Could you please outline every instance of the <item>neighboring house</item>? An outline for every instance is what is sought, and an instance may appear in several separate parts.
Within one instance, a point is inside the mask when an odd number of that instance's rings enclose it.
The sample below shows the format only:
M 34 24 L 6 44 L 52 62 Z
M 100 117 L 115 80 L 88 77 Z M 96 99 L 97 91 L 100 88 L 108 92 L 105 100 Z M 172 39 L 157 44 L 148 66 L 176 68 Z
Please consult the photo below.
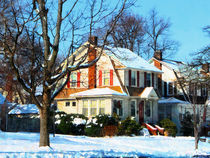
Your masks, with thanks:
M 168 118 L 173 121 L 176 125 L 178 130 L 178 135 L 181 135 L 180 130 L 181 126 L 181 122 L 180 122 L 182 119 L 184 114 L 188 111 L 192 113 L 192 108 L 190 103 L 185 101 L 180 100 L 173 97 L 168 97 L 170 98 L 161 98 L 158 102 L 158 118 L 159 120 L 163 120 L 164 118 Z
M 70 80 L 65 88 L 59 94 L 56 98 L 58 109 L 59 111 L 63 111 L 67 113 L 76 113 L 83 114 L 89 118 L 98 114 L 108 114 L 112 115 L 116 113 L 122 120 L 129 116 L 135 117 L 136 121 L 143 122 L 158 122 L 157 109 L 158 111 L 157 102 L 159 98 L 156 92 L 157 90 L 158 75 L 162 74 L 162 71 L 151 65 L 148 62 L 131 51 L 123 48 L 113 48 L 109 47 L 104 49 L 101 57 L 97 63 L 87 69 L 83 69 L 71 73 Z M 97 52 L 101 49 L 97 45 L 97 37 L 91 37 L 91 42 L 96 44 L 91 46 L 88 53 L 88 61 L 95 60 Z M 84 46 L 89 43 L 87 42 L 76 50 L 74 54 L 79 58 L 89 50 Z
M 158 103 L 158 114 L 159 120 L 164 118 L 168 118 L 175 122 L 178 128 L 179 133 L 180 131 L 180 121 L 181 121 L 183 112 L 181 110 L 180 112 L 180 107 L 186 109 L 185 112 L 188 111 L 192 114 L 193 113 L 192 108 L 192 106 L 187 102 L 187 96 L 185 95 L 184 94 L 182 89 L 180 85 L 179 86 L 178 78 L 183 77 L 180 75 L 180 71 L 184 65 L 184 63 L 180 61 L 171 60 L 162 58 L 162 51 L 158 51 L 154 53 L 154 57 L 152 57 L 149 61 L 150 64 L 153 65 L 164 72 L 159 76 L 161 78 L 161 82 L 157 82 L 159 83 L 158 88 L 159 86 L 159 94 L 165 98 L 161 98 Z M 197 91 L 197 104 L 199 105 L 203 105 L 207 99 L 209 89 L 207 88 L 209 87 L 204 85 L 199 89 L 194 88 L 197 86 L 195 85 L 190 85 L 188 89 L 184 89 L 189 95 L 192 94 L 191 90 L 194 89 L 198 90 Z M 205 65 L 202 70 L 201 72 L 205 72 L 206 74 L 209 74 L 209 71 L 207 73 L 206 72 L 206 68 L 209 70 L 209 69 L 208 65 Z M 177 100 L 173 103 L 170 101 L 175 99 Z M 208 110 L 207 113 L 209 113 Z M 164 105 L 163 103 L 164 100 Z M 182 106 L 179 105 L 181 104 Z
M 17 104 L 13 106 L 12 110 L 9 111 L 8 116 L 8 124 L 7 131 L 21 131 L 34 132 L 38 132 L 40 128 L 39 126 L 40 124 L 39 115 L 39 111 L 36 105 L 34 104 Z

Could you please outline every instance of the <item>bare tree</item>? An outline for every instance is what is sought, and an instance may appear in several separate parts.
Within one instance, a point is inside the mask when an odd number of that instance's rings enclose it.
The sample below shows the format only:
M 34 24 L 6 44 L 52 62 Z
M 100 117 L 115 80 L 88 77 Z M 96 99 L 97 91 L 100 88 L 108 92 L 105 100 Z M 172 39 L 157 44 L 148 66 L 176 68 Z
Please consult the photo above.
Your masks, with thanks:
M 66 85 L 72 71 L 89 67 L 99 60 L 107 40 L 108 36 L 112 31 L 124 9 L 131 6 L 133 2 L 125 0 L 118 1 L 112 10 L 106 8 L 105 1 L 101 0 L 101 1 L 92 0 L 85 3 L 77 0 L 72 1 L 60 0 L 55 1 L 33 0 L 33 4 L 29 1 L 22 2 L 17 0 L 16 4 L 11 1 L 10 6 L 12 10 L 12 13 L 15 24 L 15 29 L 11 28 L 5 20 L 5 31 L 2 35 L 3 39 L 2 41 L 5 54 L 9 60 L 11 66 L 18 81 L 26 92 L 29 93 L 40 112 L 40 146 L 49 146 L 50 144 L 48 129 L 48 121 L 51 104 L 56 96 Z M 40 101 L 36 95 L 36 82 L 33 83 L 34 75 L 30 77 L 28 82 L 23 78 L 21 69 L 17 65 L 15 60 L 16 54 L 18 51 L 18 47 L 23 37 L 23 34 L 27 28 L 30 33 L 33 29 L 40 38 L 40 39 L 43 44 L 43 62 L 41 63 L 42 67 L 42 98 Z M 69 50 L 76 48 L 74 42 L 76 37 L 78 38 L 81 36 L 76 36 L 74 28 L 81 29 L 81 32 L 88 31 L 90 38 L 94 30 L 100 23 L 103 18 L 108 16 L 112 16 L 114 14 L 113 22 L 107 30 L 103 37 L 103 42 L 101 46 L 101 50 L 95 60 L 87 62 L 87 53 L 78 59 L 76 59 L 76 54 L 74 54 L 68 59 L 67 66 L 63 67 L 60 69 L 56 67 L 56 60 L 58 56 L 62 51 L 61 46 L 68 43 L 70 46 Z M 94 49 L 94 45 L 90 43 L 85 45 L 86 49 Z M 78 21 L 81 21 L 81 27 L 78 27 Z M 71 40 L 67 40 L 69 32 L 72 36 L 69 36 Z M 63 80 L 64 78 L 64 82 L 60 82 Z
M 113 31 L 108 38 L 108 40 L 109 44 L 114 46 L 117 47 L 126 48 L 132 51 L 133 51 L 139 55 L 140 55 L 142 43 L 144 42 L 144 36 L 145 34 L 143 30 L 145 22 L 144 18 L 138 15 L 133 14 L 129 12 L 124 12 L 117 23 Z M 114 19 L 111 19 L 107 21 L 108 25 L 106 26 L 110 26 L 113 22 Z M 101 29 L 99 29 L 98 34 L 100 34 L 102 32 L 103 28 Z
M 187 100 L 191 103 L 193 111 L 193 124 L 194 128 L 195 144 L 195 149 L 198 149 L 198 143 L 200 138 L 201 128 L 204 122 L 205 122 L 206 113 L 207 108 L 210 103 L 210 99 L 208 95 L 210 90 L 210 74 L 209 70 L 210 62 L 209 64 L 210 58 L 210 46 L 208 45 L 199 51 L 195 53 L 192 54 L 194 57 L 192 61 L 181 70 L 181 78 L 177 78 L 179 83 L 182 88 L 183 92 L 186 96 Z M 203 30 L 209 34 L 207 35 L 210 35 L 209 28 L 208 26 L 203 29 Z M 200 102 L 201 106 L 199 107 L 198 105 Z
M 163 56 L 167 57 L 175 53 L 178 48 L 178 42 L 175 41 L 170 39 L 169 30 L 171 26 L 169 19 L 166 20 L 165 18 L 159 17 L 157 12 L 156 9 L 152 9 L 150 12 L 149 18 L 148 18 L 145 26 L 144 29 L 145 32 L 147 37 L 145 49 L 145 54 L 149 59 L 153 54 L 153 53 L 159 50 L 163 53 Z

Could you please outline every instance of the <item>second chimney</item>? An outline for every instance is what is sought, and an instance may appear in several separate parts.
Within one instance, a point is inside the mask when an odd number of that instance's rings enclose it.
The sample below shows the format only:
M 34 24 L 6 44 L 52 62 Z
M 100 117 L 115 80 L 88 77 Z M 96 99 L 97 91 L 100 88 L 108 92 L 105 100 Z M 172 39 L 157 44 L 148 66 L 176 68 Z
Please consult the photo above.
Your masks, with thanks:
M 94 64 L 88 68 L 88 87 L 89 89 L 96 88 L 96 63 Z M 91 36 L 89 39 L 90 45 L 91 43 L 88 53 L 88 61 L 89 63 L 94 60 L 96 59 L 96 50 L 95 46 L 97 46 L 97 37 L 95 36 Z
M 154 53 L 154 58 L 155 58 L 162 61 L 162 51 L 158 50 L 157 49 Z

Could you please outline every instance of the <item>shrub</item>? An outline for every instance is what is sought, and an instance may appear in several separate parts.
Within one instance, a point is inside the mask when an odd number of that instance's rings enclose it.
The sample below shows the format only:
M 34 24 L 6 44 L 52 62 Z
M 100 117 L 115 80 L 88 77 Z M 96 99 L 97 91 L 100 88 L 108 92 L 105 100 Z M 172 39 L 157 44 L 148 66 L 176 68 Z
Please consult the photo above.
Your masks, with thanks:
M 162 119 L 164 120 L 160 121 L 161 126 L 166 130 L 164 131 L 167 131 L 169 136 L 171 136 L 175 137 L 177 132 L 177 128 L 175 123 L 173 123 L 170 119 L 166 118 L 167 119 Z
M 95 137 L 99 137 L 103 136 L 103 130 L 105 126 L 114 125 L 118 125 L 118 121 L 117 118 L 114 117 L 109 115 L 104 114 L 102 115 L 98 115 L 94 117 L 90 120 L 89 119 L 85 129 L 85 134 L 88 136 Z
M 58 128 L 57 132 L 60 133 L 64 134 L 79 135 L 84 135 L 84 131 L 87 119 L 84 115 L 80 114 L 71 114 L 59 113 L 56 122 L 57 122 L 57 130 Z
M 182 120 L 181 121 L 182 128 L 181 126 L 181 132 L 182 132 L 184 136 L 193 136 L 193 130 L 194 132 L 193 127 L 192 115 L 187 111 L 184 115 Z
M 133 120 L 129 117 L 127 118 L 121 122 L 121 124 L 119 126 L 118 131 L 118 135 L 126 135 L 130 136 L 134 134 L 137 135 L 139 135 L 139 133 L 142 128 L 135 120 Z

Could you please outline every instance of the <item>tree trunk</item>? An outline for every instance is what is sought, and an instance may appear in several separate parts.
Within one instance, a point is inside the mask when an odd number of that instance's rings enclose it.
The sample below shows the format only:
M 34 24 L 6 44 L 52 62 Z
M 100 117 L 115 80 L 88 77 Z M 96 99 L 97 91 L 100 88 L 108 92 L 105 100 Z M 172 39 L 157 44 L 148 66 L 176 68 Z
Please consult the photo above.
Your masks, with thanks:
M 199 149 L 198 148 L 198 142 L 199 140 L 197 127 L 194 126 L 194 130 L 195 144 L 195 150 Z
M 40 147 L 43 146 L 50 146 L 49 138 L 48 125 L 48 116 L 49 114 L 47 105 L 46 108 L 44 105 L 43 109 L 40 110 L 40 141 L 39 145 Z

